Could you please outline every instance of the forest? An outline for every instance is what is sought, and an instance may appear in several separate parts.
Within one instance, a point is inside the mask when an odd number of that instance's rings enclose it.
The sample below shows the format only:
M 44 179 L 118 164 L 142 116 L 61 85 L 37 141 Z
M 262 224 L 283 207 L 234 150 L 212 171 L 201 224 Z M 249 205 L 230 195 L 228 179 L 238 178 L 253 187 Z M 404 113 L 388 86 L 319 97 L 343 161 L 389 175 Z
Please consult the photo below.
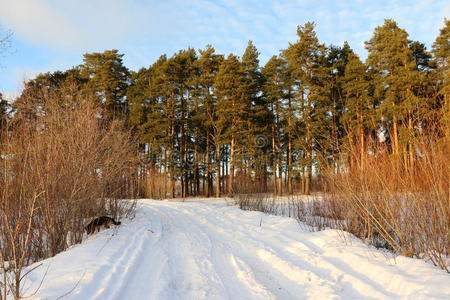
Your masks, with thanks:
M 341 46 L 326 46 L 317 39 L 314 23 L 309 22 L 297 28 L 298 40 L 260 66 L 258 50 L 250 40 L 242 56 L 217 54 L 214 48 L 209 45 L 197 51 L 191 48 L 179 51 L 170 57 L 163 55 L 151 66 L 142 68 L 136 72 L 127 69 L 118 50 L 84 54 L 83 64 L 71 69 L 42 74 L 24 83 L 24 89 L 9 109 L 3 100 L 2 123 L 26 114 L 29 119 L 35 119 L 44 114 L 48 98 L 74 98 L 65 96 L 72 91 L 91 95 L 92 100 L 101 107 L 102 120 L 121 120 L 124 127 L 131 130 L 139 155 L 140 164 L 136 171 L 141 195 L 156 198 L 197 196 L 218 196 L 244 192 L 273 192 L 278 195 L 297 193 L 307 194 L 324 188 L 323 176 L 325 171 L 342 172 L 354 166 L 365 164 L 365 153 L 374 153 L 382 145 L 384 150 L 396 156 L 405 171 L 412 170 L 420 155 L 421 138 L 427 137 L 445 144 L 450 136 L 449 117 L 449 21 L 445 19 L 445 24 L 429 52 L 421 41 L 409 41 L 407 32 L 399 27 L 395 21 L 389 19 L 374 30 L 373 35 L 365 44 L 368 54 L 366 62 L 362 61 L 346 42 Z

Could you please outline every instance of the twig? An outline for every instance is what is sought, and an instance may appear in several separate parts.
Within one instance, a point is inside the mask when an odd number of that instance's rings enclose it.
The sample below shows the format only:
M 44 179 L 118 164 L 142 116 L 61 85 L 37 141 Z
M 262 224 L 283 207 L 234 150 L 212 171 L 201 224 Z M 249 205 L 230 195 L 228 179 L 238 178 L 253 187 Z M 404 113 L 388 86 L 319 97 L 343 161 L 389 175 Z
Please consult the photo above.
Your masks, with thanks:
M 23 296 L 22 298 L 28 298 L 34 296 L 40 289 L 46 276 L 47 276 L 50 265 L 50 263 L 49 263 L 45 272 L 40 282 L 38 287 L 36 289 L 31 295 L 27 296 Z M 41 262 L 41 264 L 33 268 L 24 275 L 23 276 L 21 279 L 31 272 L 32 271 L 38 267 L 39 267 L 43 264 Z
M 65 297 L 74 291 L 77 287 L 81 281 L 84 277 L 86 273 L 86 269 L 85 269 L 82 275 L 73 288 L 66 293 L 62 295 L 55 299 L 57 300 L 62 299 L 64 297 Z

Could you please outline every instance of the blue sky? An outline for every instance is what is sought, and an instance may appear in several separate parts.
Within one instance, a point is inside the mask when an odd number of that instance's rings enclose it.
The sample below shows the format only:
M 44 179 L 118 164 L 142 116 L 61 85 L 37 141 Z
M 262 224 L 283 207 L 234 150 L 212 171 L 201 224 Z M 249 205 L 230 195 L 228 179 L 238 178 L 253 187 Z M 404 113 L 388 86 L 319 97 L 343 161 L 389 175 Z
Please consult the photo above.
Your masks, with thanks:
M 152 64 L 162 53 L 172 54 L 188 47 L 201 48 L 210 43 L 221 53 L 242 54 L 248 41 L 252 40 L 261 53 L 262 63 L 296 40 L 296 26 L 314 20 L 319 39 L 326 44 L 341 44 L 346 40 L 363 59 L 367 56 L 363 43 L 370 38 L 375 27 L 382 24 L 384 18 L 394 18 L 410 35 L 410 39 L 423 41 L 429 49 L 443 24 L 444 17 L 450 17 L 450 2 L 443 0 L 380 1 L 350 0 L 281 0 L 277 1 L 255 0 L 239 1 L 235 0 L 45 0 L 0 0 L 0 27 L 13 31 L 12 46 L 9 52 L 0 57 L 0 91 L 10 97 L 20 91 L 22 81 L 42 72 L 66 69 L 81 63 L 83 53 L 111 49 L 118 49 L 125 54 L 124 63 L 133 70 Z

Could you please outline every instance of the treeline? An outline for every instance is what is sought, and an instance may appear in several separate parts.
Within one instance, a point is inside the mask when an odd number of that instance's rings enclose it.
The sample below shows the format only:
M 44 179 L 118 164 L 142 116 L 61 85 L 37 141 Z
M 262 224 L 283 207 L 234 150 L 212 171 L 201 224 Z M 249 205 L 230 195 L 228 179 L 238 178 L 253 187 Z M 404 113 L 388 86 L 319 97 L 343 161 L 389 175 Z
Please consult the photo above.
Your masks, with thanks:
M 83 64 L 66 71 L 42 74 L 27 82 L 21 95 L 14 103 L 11 118 L 26 114 L 30 120 L 45 113 L 45 102 L 49 94 L 64 95 L 69 88 L 88 94 L 102 107 L 101 118 L 106 121 L 120 118 L 136 137 L 141 164 L 135 174 L 139 177 L 141 195 L 158 198 L 201 195 L 218 196 L 244 192 L 273 192 L 277 194 L 310 193 L 312 189 L 321 187 L 323 171 L 332 169 L 335 173 L 365 165 L 366 155 L 382 149 L 399 158 L 398 162 L 405 171 L 412 170 L 421 156 L 418 144 L 424 141 L 418 137 L 433 137 L 433 142 L 446 144 L 450 141 L 449 56 L 450 20 L 446 21 L 429 52 L 422 42 L 409 40 L 407 32 L 399 27 L 395 21 L 389 19 L 375 29 L 371 39 L 365 42 L 368 55 L 366 62 L 362 61 L 346 42 L 343 46 L 326 46 L 318 40 L 313 23 L 309 22 L 297 28 L 298 40 L 271 58 L 264 66 L 260 66 L 258 49 L 250 41 L 242 56 L 217 54 L 212 46 L 197 51 L 193 49 L 181 50 L 170 57 L 163 55 L 152 65 L 134 72 L 125 67 L 117 50 L 85 54 Z

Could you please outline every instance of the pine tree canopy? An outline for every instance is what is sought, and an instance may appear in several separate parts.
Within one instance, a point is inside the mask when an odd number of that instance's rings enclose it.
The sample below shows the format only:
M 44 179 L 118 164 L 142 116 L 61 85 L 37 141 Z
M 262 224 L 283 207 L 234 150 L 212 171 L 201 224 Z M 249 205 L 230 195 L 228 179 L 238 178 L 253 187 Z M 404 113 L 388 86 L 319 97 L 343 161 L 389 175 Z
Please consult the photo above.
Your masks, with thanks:
M 148 174 L 159 174 L 164 185 L 164 193 L 173 197 L 203 194 L 209 196 L 235 193 L 241 189 L 243 184 L 261 184 L 266 191 L 271 188 L 279 194 L 296 190 L 309 194 L 314 180 L 319 180 L 324 171 L 331 169 L 338 172 L 364 163 L 364 157 L 375 152 L 370 143 L 381 143 L 388 153 L 410 168 L 419 157 L 417 137 L 426 134 L 437 137 L 445 142 L 450 138 L 450 21 L 446 20 L 429 52 L 423 42 L 410 40 L 407 32 L 391 19 L 386 19 L 365 43 L 368 54 L 366 61 L 362 61 L 346 41 L 341 45 L 326 45 L 318 39 L 314 21 L 296 27 L 297 39 L 261 65 L 260 52 L 253 42 L 249 40 L 241 56 L 231 54 L 225 56 L 210 45 L 198 50 L 191 48 L 180 50 L 171 55 L 162 55 L 152 64 L 130 72 L 123 62 L 123 56 L 117 49 L 85 54 L 82 64 L 68 70 L 45 73 L 25 82 L 23 91 L 11 108 L 0 96 L 0 126 L 20 117 L 33 122 L 45 114 L 48 101 L 57 101 L 61 107 L 68 107 L 80 98 L 69 96 L 75 91 L 82 94 L 83 101 L 95 101 L 99 107 L 99 122 L 107 125 L 118 119 L 123 127 L 132 131 L 141 160 L 137 174 L 144 177 Z M 356 155 L 352 149 L 360 149 Z

